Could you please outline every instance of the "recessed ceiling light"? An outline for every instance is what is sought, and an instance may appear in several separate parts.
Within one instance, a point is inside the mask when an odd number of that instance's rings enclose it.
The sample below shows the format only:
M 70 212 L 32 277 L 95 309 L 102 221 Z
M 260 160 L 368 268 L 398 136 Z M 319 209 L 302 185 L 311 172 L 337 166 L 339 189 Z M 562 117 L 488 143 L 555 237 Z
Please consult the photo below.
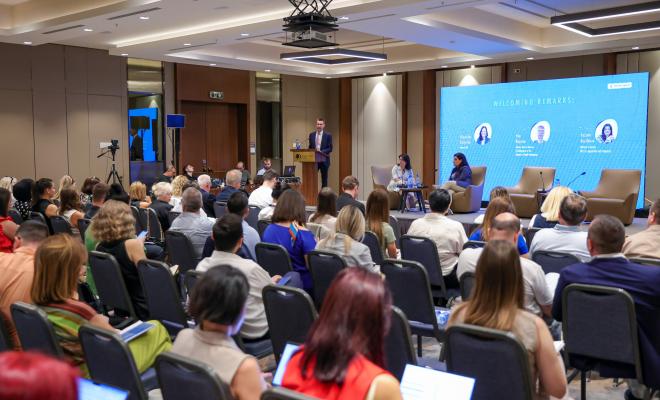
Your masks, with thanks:
M 331 77 L 330 76 L 326 76 L 325 79 L 331 79 Z
M 441 68 L 446 68 L 449 66 L 445 65 L 442 65 Z
M 142 20 L 148 20 L 151 18 L 148 16 L 140 16 L 139 19 Z
M 251 35 L 248 33 L 241 33 L 240 36 L 245 37 L 247 37 Z
M 84 28 L 83 31 L 87 32 L 91 32 L 94 30 L 91 28 Z
M 185 43 L 182 45 L 187 46 L 191 46 L 191 43 Z
M 211 63 L 208 65 L 212 66 L 216 66 L 218 64 L 214 63 Z
M 636 46 L 632 47 L 632 50 L 638 50 L 641 48 L 639 46 Z
M 30 45 L 33 43 L 30 41 L 24 41 L 23 43 L 26 45 Z
M 267 72 L 271 72 L 271 70 L 270 69 L 266 69 L 263 71 Z
M 342 16 L 337 19 L 341 20 L 347 20 L 351 19 L 347 16 Z
M 528 57 L 525 59 L 530 60 L 534 60 L 534 57 Z
M 121 56 L 128 56 L 128 53 L 121 53 Z
M 475 68 L 475 65 L 471 65 L 470 68 L 473 69 Z

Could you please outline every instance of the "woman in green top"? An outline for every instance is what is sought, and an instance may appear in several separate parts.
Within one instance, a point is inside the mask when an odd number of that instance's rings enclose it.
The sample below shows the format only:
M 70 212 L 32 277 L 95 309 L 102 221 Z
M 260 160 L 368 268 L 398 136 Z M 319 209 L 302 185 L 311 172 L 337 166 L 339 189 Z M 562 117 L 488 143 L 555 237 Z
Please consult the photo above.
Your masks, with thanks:
M 386 191 L 382 189 L 376 189 L 370 193 L 367 200 L 366 209 L 367 229 L 375 233 L 379 240 L 384 257 L 388 258 L 397 258 L 396 238 L 393 229 L 389 223 L 389 199 Z

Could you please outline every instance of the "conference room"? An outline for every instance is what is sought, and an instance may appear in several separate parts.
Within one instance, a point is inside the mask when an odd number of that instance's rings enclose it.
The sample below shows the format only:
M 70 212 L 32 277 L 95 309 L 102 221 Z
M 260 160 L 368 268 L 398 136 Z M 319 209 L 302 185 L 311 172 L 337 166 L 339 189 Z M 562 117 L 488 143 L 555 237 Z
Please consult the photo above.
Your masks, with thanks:
M 477 399 L 660 399 L 660 157 L 660 1 L 639 0 L 369 0 L 0 0 L 0 399 Z

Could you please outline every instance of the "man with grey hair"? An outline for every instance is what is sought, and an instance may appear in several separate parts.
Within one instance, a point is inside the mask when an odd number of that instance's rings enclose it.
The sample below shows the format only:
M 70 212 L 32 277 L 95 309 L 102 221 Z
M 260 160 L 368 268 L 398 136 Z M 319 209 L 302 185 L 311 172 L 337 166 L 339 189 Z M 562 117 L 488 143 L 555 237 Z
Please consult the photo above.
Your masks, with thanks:
M 215 196 L 210 192 L 211 188 L 211 179 L 209 175 L 203 174 L 198 177 L 197 180 L 202 196 L 203 208 L 207 215 L 211 217 L 215 218 L 214 204 L 216 200 Z
M 180 232 L 187 236 L 190 240 L 193 246 L 197 260 L 201 260 L 204 247 L 206 241 L 211 235 L 214 222 L 208 217 L 201 215 L 200 211 L 202 207 L 202 196 L 199 190 L 192 188 L 188 188 L 183 192 L 181 202 L 183 211 L 172 223 L 170 230 Z
M 234 169 L 227 172 L 225 182 L 225 186 L 223 190 L 216 199 L 218 202 L 222 202 L 226 203 L 229 199 L 231 195 L 239 191 L 241 186 L 242 173 L 238 169 Z
M 172 196 L 172 184 L 165 182 L 160 182 L 153 185 L 152 189 L 153 193 L 156 198 L 148 207 L 151 208 L 155 211 L 163 231 L 164 232 L 170 228 L 169 215 L 169 211 L 174 207 L 169 203 Z

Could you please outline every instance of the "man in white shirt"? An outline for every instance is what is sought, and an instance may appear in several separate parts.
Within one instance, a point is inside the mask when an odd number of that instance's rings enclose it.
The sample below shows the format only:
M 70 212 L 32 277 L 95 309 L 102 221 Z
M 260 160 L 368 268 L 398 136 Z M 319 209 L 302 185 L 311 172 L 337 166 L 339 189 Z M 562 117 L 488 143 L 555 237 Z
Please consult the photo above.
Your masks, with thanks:
M 248 202 L 250 206 L 256 206 L 260 208 L 266 207 L 270 205 L 272 201 L 272 191 L 277 181 L 277 175 L 275 172 L 268 170 L 263 175 L 264 182 L 260 187 L 256 189 L 250 194 Z
M 550 316 L 553 300 L 553 295 L 546 282 L 544 273 L 541 266 L 527 258 L 521 257 L 520 259 L 523 276 L 524 292 L 524 308 L 538 316 Z M 495 218 L 489 232 L 489 241 L 500 240 L 507 241 L 516 244 L 520 233 L 520 219 L 513 214 L 509 213 L 502 213 Z M 462 251 L 458 259 L 457 274 L 459 279 L 464 273 L 469 272 L 474 273 L 479 259 L 483 250 L 482 248 L 469 248 Z
M 184 233 L 191 241 L 197 260 L 201 259 L 204 246 L 207 239 L 211 236 L 213 225 L 213 221 L 205 216 L 201 215 L 200 211 L 202 207 L 202 196 L 199 190 L 191 187 L 185 190 L 182 195 L 182 199 L 181 203 L 183 212 L 173 221 L 170 230 Z
M 263 158 L 262 161 L 262 168 L 258 170 L 256 175 L 259 176 L 264 175 L 266 171 L 271 171 L 272 165 L 272 160 L 269 158 Z
M 254 260 L 256 260 L 255 247 L 261 240 L 257 231 L 247 223 L 246 219 L 249 213 L 248 200 L 244 193 L 239 191 L 230 196 L 226 206 L 228 212 L 237 215 L 242 218 L 243 240 L 249 252 L 250 257 Z
M 650 209 L 647 221 L 649 226 L 643 231 L 627 237 L 623 246 L 623 253 L 629 258 L 649 258 L 660 259 L 660 199 L 654 203 Z
M 413 221 L 407 233 L 408 235 L 424 237 L 431 239 L 436 245 L 441 265 L 445 286 L 451 288 L 459 288 L 455 267 L 464 244 L 468 240 L 464 228 L 460 222 L 450 219 L 446 215 L 451 204 L 451 195 L 446 189 L 436 189 L 429 194 L 429 204 L 431 211 L 422 218 Z
M 558 220 L 557 225 L 553 228 L 541 229 L 535 234 L 531 244 L 529 253 L 532 258 L 534 253 L 540 250 L 561 252 L 575 255 L 583 262 L 590 260 L 591 256 L 587 247 L 587 232 L 580 230 L 580 226 L 586 217 L 587 211 L 587 202 L 583 197 L 575 194 L 571 194 L 563 199 L 560 205 Z

